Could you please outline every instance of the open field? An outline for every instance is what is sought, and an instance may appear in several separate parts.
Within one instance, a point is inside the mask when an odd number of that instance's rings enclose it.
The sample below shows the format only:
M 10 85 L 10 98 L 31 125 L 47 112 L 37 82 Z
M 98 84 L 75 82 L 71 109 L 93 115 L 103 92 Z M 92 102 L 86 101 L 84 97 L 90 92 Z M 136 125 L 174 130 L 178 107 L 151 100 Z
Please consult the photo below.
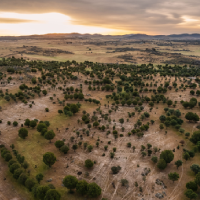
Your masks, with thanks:
M 122 40 L 116 37 L 90 37 L 92 38 L 81 36 L 83 37 L 63 38 L 53 38 L 35 39 L 30 38 L 14 40 L 0 40 L 0 57 L 5 57 L 14 56 L 18 58 L 23 57 L 30 60 L 38 60 L 51 61 L 55 60 L 60 61 L 75 60 L 78 62 L 83 62 L 87 60 L 92 62 L 109 63 L 125 63 L 142 64 L 146 63 L 163 64 L 167 63 L 172 64 L 199 64 L 200 58 L 200 50 L 199 45 L 195 41 L 189 40 L 156 40 L 134 39 L 126 38 Z M 185 63 L 181 62 L 184 58 Z
M 200 120 L 189 120 L 185 117 L 188 112 L 196 113 L 200 117 L 200 110 L 199 81 L 200 71 L 197 65 L 183 64 L 182 60 L 198 63 L 200 54 L 199 47 L 185 42 L 147 41 L 137 42 L 133 40 L 115 41 L 108 38 L 99 38 L 95 40 L 77 39 L 55 40 L 34 40 L 0 41 L 0 65 L 0 121 L 0 138 L 1 152 L 8 150 L 12 156 L 12 159 L 20 163 L 20 168 L 27 177 L 34 180 L 36 191 L 37 187 L 52 184 L 61 195 L 61 200 L 83 200 L 87 199 L 110 200 L 188 200 L 184 194 L 187 182 L 194 181 L 196 175 L 190 168 L 193 164 L 200 165 L 200 159 L 199 146 L 191 139 L 195 130 L 199 134 Z M 10 200 L 41 199 L 34 196 L 34 187 L 30 190 L 14 178 L 3 153 L 1 153 L 0 162 L 0 199 Z M 77 188 L 72 188 L 74 193 L 70 192 L 62 180 L 68 175 L 74 176 L 79 180 L 85 180 L 89 183 L 95 183 L 101 188 L 101 192 L 91 198 L 89 193 L 82 195 L 77 192 Z M 163 168 L 159 168 L 160 156 L 164 150 L 169 150 L 173 155 L 173 159 Z M 51 152 L 57 157 L 51 168 L 42 160 L 45 152 Z M 59 140 L 70 149 L 65 154 L 55 146 L 55 142 Z M 19 137 L 18 131 L 22 128 L 28 129 L 28 137 Z M 179 178 L 173 182 L 167 175 L 172 172 L 179 174 Z M 38 185 L 35 176 L 40 173 L 44 175 L 43 179 Z M 25 123 L 26 119 L 37 122 L 34 128 Z M 87 159 L 92 160 L 93 166 L 88 168 L 84 165 Z M 15 151 L 26 159 L 21 164 L 15 153 Z M 49 139 L 47 134 L 51 129 L 56 135 Z M 183 162 L 178 169 L 175 163 L 178 159 Z M 115 174 L 111 168 L 118 166 L 119 171 Z M 41 122 L 46 128 L 38 130 Z M 158 162 L 153 162 L 151 157 L 157 157 Z M 199 199 L 199 188 L 194 192 Z M 173 60 L 178 61 L 168 65 L 164 65 Z M 22 164 L 28 162 L 27 170 Z M 190 55 L 197 56 L 192 61 Z M 184 102 L 189 102 L 188 106 L 184 106 Z M 185 159 L 186 152 L 190 157 Z M 60 61 L 58 62 L 45 62 L 47 61 Z M 163 122 L 160 116 L 164 116 Z M 175 125 L 171 121 L 175 119 Z M 14 125 L 15 120 L 18 124 Z

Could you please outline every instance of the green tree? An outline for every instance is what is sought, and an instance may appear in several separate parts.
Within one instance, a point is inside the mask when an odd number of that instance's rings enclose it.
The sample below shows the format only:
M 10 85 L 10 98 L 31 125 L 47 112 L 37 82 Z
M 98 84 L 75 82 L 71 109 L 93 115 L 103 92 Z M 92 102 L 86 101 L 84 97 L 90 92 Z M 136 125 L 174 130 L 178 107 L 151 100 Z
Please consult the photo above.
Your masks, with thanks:
M 47 131 L 44 136 L 45 138 L 46 139 L 50 141 L 51 144 L 51 140 L 55 137 L 55 134 L 53 130 L 49 130 L 51 131 Z
M 37 127 L 37 131 L 39 132 L 43 132 L 42 131 L 44 128 L 47 129 L 47 127 L 45 123 L 39 123 Z
M 44 90 L 42 92 L 46 97 L 47 92 L 48 91 Z
M 199 171 L 196 175 L 195 181 L 199 187 L 200 185 L 200 173 Z
M 177 166 L 177 170 L 181 165 L 182 167 L 182 163 L 184 163 L 180 160 L 177 160 L 175 163 L 175 165 Z
M 68 188 L 69 190 L 70 188 L 70 192 L 72 189 L 75 189 L 78 182 L 77 178 L 74 176 L 69 175 L 65 177 L 63 181 L 64 186 Z
M 86 160 L 85 161 L 85 167 L 90 168 L 92 168 L 94 164 L 92 160 L 88 159 Z
M 157 163 L 158 159 L 156 156 L 154 156 L 150 159 L 155 163 Z
M 28 135 L 28 130 L 25 128 L 21 128 L 18 132 L 19 137 L 23 139 L 25 139 Z
M 14 173 L 14 171 L 19 168 L 20 168 L 20 165 L 17 163 L 13 163 L 9 168 L 10 171 L 13 175 Z
M 198 187 L 196 182 L 195 181 L 191 181 L 187 183 L 186 184 L 186 188 L 188 189 L 192 189 L 193 191 L 197 191 Z
M 89 185 L 88 183 L 87 191 L 87 195 L 92 198 L 95 198 L 101 195 L 101 188 L 95 183 L 90 183 Z
M 55 155 L 54 154 L 50 152 L 46 152 L 43 156 L 43 162 L 50 167 L 55 163 L 56 159 Z
M 78 145 L 76 144 L 75 143 L 72 147 L 72 148 L 74 151 L 74 153 L 77 148 L 78 150 Z
M 85 180 L 81 180 L 77 182 L 79 183 L 76 184 L 76 189 L 77 193 L 78 193 L 84 196 L 85 195 L 87 194 L 87 190 L 88 184 Z
M 58 110 L 58 113 L 61 114 L 64 112 L 62 110 Z
M 179 174 L 175 172 L 173 174 L 172 172 L 168 174 L 168 178 L 173 181 L 173 182 L 178 180 L 179 178 Z
M 48 190 L 49 190 L 51 189 L 47 186 L 41 185 L 43 186 L 38 186 L 36 191 L 37 195 L 37 198 L 40 199 L 44 200 L 45 197 Z
M 74 114 L 78 112 L 79 110 L 78 106 L 75 104 L 70 104 L 70 111 Z
M 159 118 L 161 122 L 164 122 L 166 120 L 166 116 L 165 115 L 161 115 Z
M 164 159 L 160 159 L 158 162 L 157 167 L 162 170 L 164 170 L 167 166 L 167 164 L 165 160 Z
M 37 124 L 38 123 L 34 120 L 33 120 L 31 121 L 30 122 L 30 127 L 35 128 Z
M 30 120 L 28 119 L 26 119 L 24 125 L 29 127 L 30 125 Z
M 164 126 L 162 122 L 159 127 L 160 129 L 164 129 Z
M 21 174 L 22 174 L 23 170 L 24 169 L 19 168 L 15 170 L 13 176 L 15 179 L 18 179 Z
M 7 163 L 8 162 L 12 159 L 12 156 L 9 152 L 4 155 L 4 159 Z
M 29 178 L 25 181 L 25 186 L 28 190 L 29 189 L 30 192 L 35 184 L 35 181 L 33 179 Z
M 122 118 L 120 118 L 119 121 L 121 123 L 121 127 L 124 122 L 124 119 Z
M 183 158 L 187 161 L 190 157 L 189 153 L 187 152 L 186 151 L 183 155 Z
M 190 169 L 196 174 L 198 174 L 200 171 L 200 166 L 196 164 L 192 164 L 194 165 L 190 166 Z
M 25 183 L 28 177 L 27 176 L 25 173 L 23 173 L 19 176 L 18 181 L 19 183 L 23 185 L 25 185 Z
M 67 145 L 63 145 L 60 149 L 60 151 L 64 153 L 65 154 L 67 154 L 68 150 L 69 152 L 69 147 Z
M 195 199 L 197 198 L 197 194 L 194 192 L 192 191 L 194 190 L 188 189 L 187 190 L 185 193 L 186 197 L 190 199 L 190 200 Z
M 99 126 L 99 124 L 96 120 L 93 124 L 93 127 L 95 127 Z
M 170 150 L 165 150 L 163 151 L 162 151 L 160 155 L 160 159 L 164 159 L 166 163 L 170 163 L 174 158 L 174 155 L 172 151 Z
M 186 119 L 190 121 L 196 121 L 194 122 L 199 121 L 199 117 L 196 113 L 188 112 L 185 116 Z
M 199 143 L 197 142 L 200 141 L 200 130 L 193 132 L 193 135 L 191 136 L 190 141 L 194 143 L 195 144 Z
M 52 189 L 48 190 L 45 196 L 44 200 L 60 200 L 61 196 L 59 192 L 55 189 Z
M 59 140 L 54 143 L 56 147 L 56 148 L 60 149 L 64 144 L 64 141 Z
M 87 148 L 89 152 L 91 152 L 93 148 L 92 144 L 91 146 L 90 144 Z
M 36 175 L 36 179 L 40 185 L 40 181 L 43 180 L 43 175 L 44 174 L 40 173 Z

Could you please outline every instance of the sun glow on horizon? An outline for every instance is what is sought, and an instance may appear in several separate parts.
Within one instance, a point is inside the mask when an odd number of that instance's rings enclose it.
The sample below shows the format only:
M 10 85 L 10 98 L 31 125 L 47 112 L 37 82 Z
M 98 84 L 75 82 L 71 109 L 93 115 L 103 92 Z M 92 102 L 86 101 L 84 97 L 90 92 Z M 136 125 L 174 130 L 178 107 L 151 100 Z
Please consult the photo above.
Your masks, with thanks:
M 92 26 L 77 25 L 73 24 L 73 19 L 69 16 L 59 13 L 54 13 L 32 14 L 26 14 L 7 12 L 0 12 L 0 34 L 1 36 L 6 35 L 13 35 L 17 36 L 22 35 L 44 34 L 51 33 L 70 33 L 75 32 L 83 34 L 88 33 L 93 34 L 97 33 L 104 34 L 123 34 L 126 32 L 124 31 L 100 27 Z M 10 20 L 9 23 L 5 20 Z M 2 18 L 4 21 L 1 21 Z

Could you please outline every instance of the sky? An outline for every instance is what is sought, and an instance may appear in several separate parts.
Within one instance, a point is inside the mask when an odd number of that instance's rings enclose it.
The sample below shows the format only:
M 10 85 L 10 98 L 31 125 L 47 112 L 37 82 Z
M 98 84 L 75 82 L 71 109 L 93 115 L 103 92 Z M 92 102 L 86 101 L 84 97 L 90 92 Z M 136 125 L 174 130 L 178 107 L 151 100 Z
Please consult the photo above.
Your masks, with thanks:
M 151 35 L 163 35 L 187 33 L 200 33 L 200 4 L 199 0 L 0 0 L 0 36 L 7 35 L 27 35 L 53 33 L 70 33 L 75 32 L 85 34 L 83 33 L 88 33 L 92 34 L 96 33 L 113 35 L 132 34 L 141 33 Z

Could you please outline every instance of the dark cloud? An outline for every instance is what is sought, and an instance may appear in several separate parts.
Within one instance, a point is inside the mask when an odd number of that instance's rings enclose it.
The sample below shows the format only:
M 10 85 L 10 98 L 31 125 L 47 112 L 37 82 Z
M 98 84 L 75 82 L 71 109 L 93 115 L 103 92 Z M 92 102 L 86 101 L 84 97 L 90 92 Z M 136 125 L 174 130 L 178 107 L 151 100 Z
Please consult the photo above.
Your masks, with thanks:
M 199 0 L 160 0 L 98 0 L 100 1 L 92 0 L 28 0 L 0 0 L 0 12 L 3 11 L 26 13 L 59 12 L 68 15 L 73 19 L 75 24 L 84 25 L 102 26 L 102 27 L 122 29 L 139 32 L 150 32 L 166 34 L 172 33 L 191 32 L 187 28 L 191 25 L 180 26 L 184 21 L 183 15 L 193 19 L 200 20 L 200 13 L 199 11 L 200 7 Z M 191 31 L 200 32 L 200 27 L 196 26 L 191 29 Z

